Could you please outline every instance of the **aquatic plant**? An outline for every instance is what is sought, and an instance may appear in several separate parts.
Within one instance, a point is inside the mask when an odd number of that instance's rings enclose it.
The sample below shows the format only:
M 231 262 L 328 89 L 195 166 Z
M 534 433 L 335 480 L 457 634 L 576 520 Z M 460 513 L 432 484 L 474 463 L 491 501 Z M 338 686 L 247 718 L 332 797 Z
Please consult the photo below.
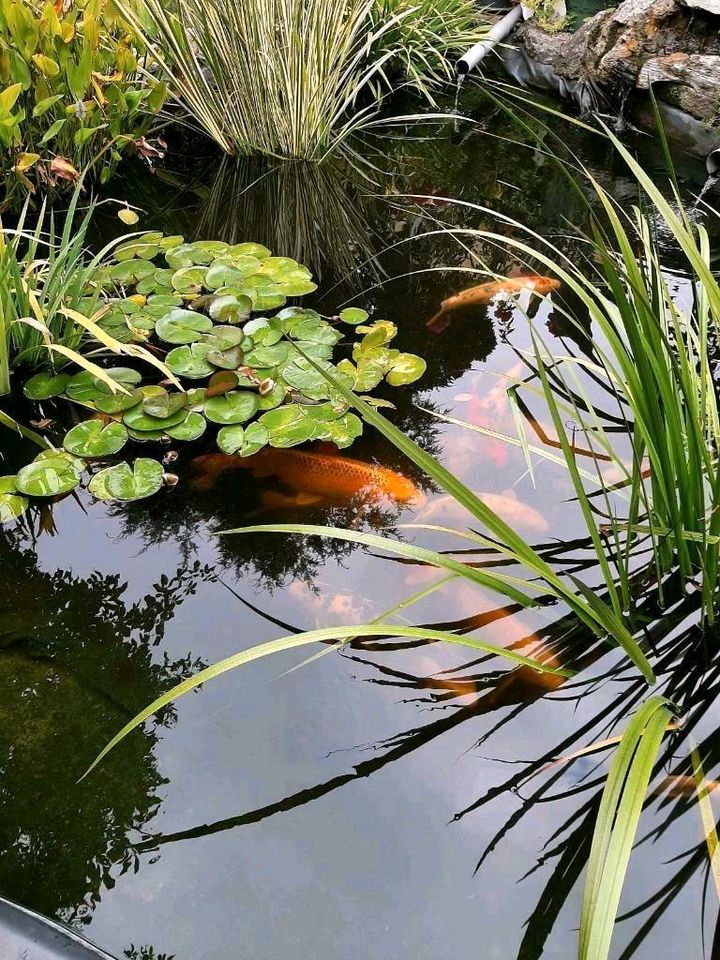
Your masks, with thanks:
M 6 199 L 20 185 L 32 193 L 38 183 L 71 184 L 77 181 L 84 166 L 95 160 L 100 181 L 107 181 L 126 149 L 147 134 L 155 114 L 160 110 L 165 96 L 164 85 L 150 77 L 141 78 L 138 73 L 139 58 L 143 55 L 138 42 L 114 6 L 93 0 L 80 4 L 37 4 L 27 0 L 6 0 L 0 11 L 0 138 L 6 175 Z
M 437 74 L 447 54 L 446 40 L 465 43 L 458 38 L 468 10 L 467 0 L 426 0 L 422 8 L 435 13 L 426 30 L 414 5 L 380 3 L 376 0 L 349 0 L 345 3 L 327 3 L 322 0 L 249 0 L 229 10 L 226 0 L 181 0 L 171 7 L 159 0 L 142 0 L 140 15 L 129 5 L 122 9 L 139 33 L 143 33 L 142 16 L 153 24 L 153 31 L 143 37 L 180 103 L 198 125 L 230 155 L 268 154 L 272 156 L 319 160 L 341 147 L 376 115 L 380 98 L 388 92 L 394 67 L 412 60 L 415 85 L 423 73 Z M 468 43 L 476 37 L 479 26 L 473 24 Z M 458 13 L 456 17 L 447 17 L 448 5 Z M 421 80 L 424 90 L 429 88 L 431 77 Z M 407 20 L 410 32 L 405 37 L 402 27 Z M 450 36 L 440 29 L 447 22 Z
M 7 521 L 27 508 L 29 498 L 58 497 L 76 488 L 88 463 L 115 457 L 130 442 L 191 442 L 203 436 L 209 423 L 218 428 L 216 444 L 222 453 L 250 457 L 265 447 L 288 448 L 316 439 L 331 442 L 339 449 L 350 446 L 362 432 L 362 424 L 342 395 L 329 386 L 323 374 L 328 370 L 346 386 L 364 393 L 385 382 L 392 387 L 412 383 L 425 371 L 423 359 L 390 347 L 398 328 L 386 320 L 369 321 L 368 313 L 355 307 L 342 310 L 336 322 L 359 336 L 349 356 L 330 362 L 344 333 L 315 311 L 297 306 L 284 308 L 274 316 L 250 316 L 283 306 L 287 300 L 316 290 L 310 272 L 291 258 L 272 256 L 269 249 L 252 241 L 233 245 L 218 241 L 183 242 L 183 238 L 145 232 L 115 247 L 112 259 L 95 266 L 89 282 L 93 295 L 64 313 L 99 346 L 148 361 L 163 373 L 163 383 L 142 385 L 143 373 L 128 367 L 99 367 L 86 361 L 82 371 L 42 369 L 23 385 L 26 398 L 43 403 L 61 397 L 93 413 L 93 418 L 76 424 L 64 437 L 62 449 L 45 450 L 15 475 L 1 478 Z M 87 489 L 97 499 L 129 502 L 153 495 L 166 483 L 177 482 L 155 458 L 138 457 L 132 465 L 125 461 L 107 466 L 94 474 Z M 142 345 L 156 338 L 156 352 L 166 351 L 162 362 Z M 162 255 L 164 267 L 155 262 Z

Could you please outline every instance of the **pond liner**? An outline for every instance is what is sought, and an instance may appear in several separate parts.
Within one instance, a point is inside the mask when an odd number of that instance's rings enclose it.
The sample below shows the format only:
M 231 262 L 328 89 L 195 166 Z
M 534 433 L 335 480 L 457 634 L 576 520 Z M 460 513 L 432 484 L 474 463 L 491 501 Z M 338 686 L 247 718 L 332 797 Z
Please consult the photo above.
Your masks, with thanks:
M 498 58 L 510 78 L 521 87 L 533 89 L 550 94 L 573 104 L 581 114 L 601 109 L 597 91 L 591 83 L 564 77 L 555 72 L 549 65 L 533 59 L 520 47 L 507 45 L 497 49 Z M 677 147 L 691 155 L 704 160 L 709 175 L 716 175 L 720 170 L 720 134 L 706 123 L 671 105 L 657 99 L 657 104 L 668 139 Z M 650 97 L 646 94 L 635 94 L 628 106 L 628 115 L 637 126 L 647 130 L 654 130 L 656 126 L 654 111 Z
M 24 960 L 118 960 L 61 923 L 47 918 L 0 896 L 0 956 L 2 960 L 20 958 Z

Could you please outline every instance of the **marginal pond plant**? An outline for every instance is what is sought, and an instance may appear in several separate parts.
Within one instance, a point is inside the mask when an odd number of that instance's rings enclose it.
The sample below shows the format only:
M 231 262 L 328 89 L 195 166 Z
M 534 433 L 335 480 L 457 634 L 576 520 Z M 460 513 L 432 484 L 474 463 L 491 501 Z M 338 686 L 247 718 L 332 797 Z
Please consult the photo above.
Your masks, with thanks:
M 62 398 L 90 417 L 76 424 L 65 435 L 61 448 L 46 449 L 15 475 L 2 478 L 5 519 L 13 519 L 27 507 L 27 498 L 58 497 L 78 487 L 85 467 L 117 457 L 131 443 L 186 443 L 199 439 L 210 425 L 222 453 L 250 457 L 266 446 L 284 449 L 318 439 L 346 449 L 362 432 L 362 421 L 352 412 L 344 394 L 328 383 L 327 372 L 347 389 L 369 392 L 384 381 L 392 387 L 413 383 L 425 370 L 424 359 L 390 347 L 398 329 L 388 320 L 371 320 L 364 310 L 349 307 L 331 322 L 312 309 L 283 304 L 316 289 L 309 270 L 290 258 L 273 256 L 268 248 L 250 241 L 234 245 L 215 241 L 185 243 L 181 237 L 146 232 L 115 247 L 112 259 L 96 267 L 90 280 L 91 296 L 66 313 L 97 349 L 139 357 L 161 370 L 161 382 L 143 384 L 143 372 L 131 367 L 100 367 L 87 361 L 85 370 L 45 368 L 31 376 L 22 387 L 27 399 L 41 403 Z M 166 474 L 160 460 L 145 456 L 113 463 L 94 473 L 87 489 L 100 500 L 134 501 L 154 494 L 177 479 Z M 333 363 L 345 330 L 357 337 L 348 355 Z
M 124 152 L 147 133 L 165 98 L 165 85 L 151 77 L 138 75 L 139 62 L 144 56 L 140 42 L 114 5 L 94 0 L 69 4 L 35 3 L 30 0 L 4 0 L 0 7 L 0 133 L 7 200 L 18 186 L 33 192 L 37 183 L 67 185 L 76 182 L 83 167 L 96 160 L 95 171 L 102 183 L 109 178 Z

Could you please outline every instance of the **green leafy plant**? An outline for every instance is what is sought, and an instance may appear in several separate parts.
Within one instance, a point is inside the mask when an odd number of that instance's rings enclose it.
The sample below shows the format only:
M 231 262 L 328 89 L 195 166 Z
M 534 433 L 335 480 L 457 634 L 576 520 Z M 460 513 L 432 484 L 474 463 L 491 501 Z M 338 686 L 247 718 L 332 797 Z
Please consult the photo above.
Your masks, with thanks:
M 402 66 L 410 70 L 415 85 L 428 92 L 438 74 L 449 75 L 447 42 L 460 43 L 460 37 L 476 36 L 478 26 L 469 29 L 467 0 L 424 0 L 422 14 L 415 5 L 362 0 L 331 4 L 320 0 L 248 0 L 234 8 L 230 18 L 224 0 L 181 0 L 170 7 L 159 0 L 143 0 L 138 12 L 128 5 L 121 9 L 139 33 L 143 33 L 142 18 L 154 24 L 152 34 L 144 33 L 145 43 L 163 70 L 174 95 L 196 123 L 230 155 L 266 154 L 272 156 L 319 160 L 346 145 L 348 138 L 376 117 L 380 99 L 387 94 L 399 72 L 403 85 Z M 425 28 L 426 14 L 433 15 Z
M 138 74 L 139 42 L 113 6 L 94 0 L 59 6 L 48 0 L 42 4 L 26 0 L 4 0 L 0 6 L 0 145 L 3 149 L 8 194 L 20 183 L 32 193 L 35 182 L 74 183 L 79 178 L 81 169 L 97 158 L 100 181 L 107 181 L 125 149 L 146 134 L 165 97 L 164 85 L 150 78 L 141 79 Z

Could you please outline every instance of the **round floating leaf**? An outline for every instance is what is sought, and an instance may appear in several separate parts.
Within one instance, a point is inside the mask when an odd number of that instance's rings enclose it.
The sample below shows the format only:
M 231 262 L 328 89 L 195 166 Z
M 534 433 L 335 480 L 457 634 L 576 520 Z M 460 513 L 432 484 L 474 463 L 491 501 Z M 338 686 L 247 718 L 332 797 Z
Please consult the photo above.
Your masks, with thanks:
M 250 315 L 252 308 L 252 300 L 246 295 L 225 295 L 216 297 L 210 304 L 208 310 L 211 318 L 222 323 L 240 323 Z
M 269 432 L 269 442 L 272 447 L 285 448 L 292 447 L 316 438 L 316 434 L 317 424 L 310 420 L 303 418 L 278 429 Z
M 259 395 L 259 409 L 267 411 L 278 407 L 284 400 L 287 393 L 287 388 L 283 382 L 275 380 L 272 387 L 268 392 Z
M 32 400 L 45 400 L 59 395 L 63 393 L 70 379 L 69 375 L 65 373 L 56 374 L 49 370 L 34 375 L 24 384 L 23 391 L 26 397 Z
M 332 327 L 325 321 L 318 317 L 317 319 L 304 319 L 297 322 L 291 322 L 289 333 L 296 340 L 328 345 L 333 346 L 342 339 L 342 333 Z
M 177 308 L 172 310 L 157 321 L 155 329 L 159 337 L 170 343 L 177 344 L 189 344 L 199 341 L 203 335 L 211 331 L 213 325 L 211 319 L 192 311 Z
M 270 310 L 285 304 L 287 298 L 281 291 L 280 293 L 274 284 L 273 286 L 259 287 L 252 291 L 251 297 L 254 311 L 263 311 Z
M 136 370 L 126 367 L 113 367 L 106 370 L 107 375 L 119 386 L 127 390 L 135 387 L 142 381 L 142 375 Z M 109 385 L 99 378 L 93 378 L 93 384 L 100 393 L 108 395 L 114 395 Z
M 286 281 L 279 280 L 278 285 L 278 292 L 290 297 L 304 296 L 317 290 L 317 284 L 309 280 L 297 278 L 299 279 L 288 280 Z
M 355 374 L 355 389 L 361 392 L 371 390 L 381 382 L 386 372 L 386 367 L 383 363 L 379 363 L 369 358 L 364 358 L 359 360 Z
M 209 264 L 215 259 L 213 252 L 203 249 L 197 244 L 180 244 L 165 253 L 165 259 L 169 267 L 175 271 L 196 265 Z
M 204 278 L 204 284 L 207 289 L 211 290 L 215 290 L 225 286 L 241 285 L 246 274 L 231 263 L 221 261 L 217 261 L 208 268 Z
M 168 293 L 160 293 L 148 297 L 147 304 L 147 308 L 161 308 L 159 307 L 170 308 L 176 306 L 181 306 L 182 302 L 182 298 L 176 295 Z M 166 309 L 163 313 L 167 312 Z
M 206 340 L 212 343 L 212 345 L 224 350 L 229 349 L 240 344 L 245 338 L 244 332 L 235 326 L 225 325 L 215 325 Z
M 209 399 L 216 396 L 225 394 L 238 387 L 240 381 L 236 372 L 232 371 L 221 371 L 214 374 L 211 378 L 208 384 L 205 395 Z
M 165 440 L 168 435 L 165 430 L 137 430 L 129 427 L 127 428 L 129 437 L 138 442 L 148 442 L 150 441 L 157 442 Z
M 16 482 L 17 488 L 20 493 L 35 497 L 52 497 L 66 493 L 74 489 L 78 485 L 80 478 L 79 472 L 71 460 L 64 456 L 51 455 L 38 460 L 21 468 L 17 475 Z
M 339 316 L 340 320 L 345 323 L 354 326 L 365 323 L 369 318 L 368 312 L 360 308 L 349 307 L 340 311 Z
M 313 405 L 307 405 L 302 407 L 302 412 L 305 417 L 316 422 L 324 422 L 336 420 L 342 416 L 347 410 L 347 404 L 344 402 L 337 403 L 325 402 Z
M 92 477 L 88 485 L 88 491 L 97 499 L 105 501 L 113 499 L 107 488 L 107 479 L 108 475 L 115 467 L 111 466 L 101 470 Z
M 4 524 L 9 523 L 17 519 L 24 513 L 28 506 L 28 500 L 24 497 L 14 493 L 8 492 L 0 492 L 0 524 Z
M 133 430 L 142 432 L 155 431 L 166 432 L 168 428 L 173 427 L 183 422 L 188 415 L 188 411 L 184 408 L 176 411 L 170 416 L 163 418 L 158 418 L 144 412 L 143 407 L 139 406 L 127 412 L 123 418 L 125 425 Z
M 167 429 L 167 435 L 176 440 L 189 442 L 198 439 L 206 431 L 207 423 L 204 417 L 199 412 L 190 412 L 187 417 L 181 424 Z
M 185 407 L 187 399 L 186 394 L 177 392 L 170 393 L 163 389 L 162 391 L 144 398 L 142 404 L 142 409 L 144 413 L 152 417 L 163 420 L 170 418 Z
M 212 374 L 214 367 L 207 361 L 208 344 L 199 342 L 176 347 L 167 354 L 165 361 L 170 370 L 177 375 L 192 379 L 201 379 Z
M 91 372 L 83 370 L 70 378 L 65 387 L 65 394 L 72 399 L 84 403 L 93 402 L 97 397 L 102 395 L 96 385 L 94 376 Z
M 207 359 L 216 367 L 228 370 L 236 370 L 243 362 L 244 356 L 242 350 L 238 347 L 234 347 L 224 350 L 210 345 L 207 352 Z
M 62 442 L 66 451 L 75 456 L 87 458 L 92 458 L 110 456 L 121 450 L 128 438 L 126 429 L 119 423 L 112 423 L 105 425 L 99 420 L 89 420 L 78 424 L 69 431 Z
M 266 247 L 260 244 L 251 242 L 245 242 L 228 247 L 228 254 L 233 257 L 240 256 L 251 256 L 256 258 L 262 260 L 271 256 L 271 251 Z
M 134 389 L 128 394 L 111 394 L 99 396 L 95 401 L 95 407 L 102 412 L 111 415 L 119 414 L 131 409 L 139 404 L 143 398 L 142 390 Z
M 275 318 L 270 319 L 262 317 L 248 321 L 242 329 L 246 336 L 251 337 L 254 344 L 258 346 L 270 346 L 275 344 L 282 340 L 283 334 L 283 324 Z
M 16 474 L 0 476 L 0 494 L 17 493 Z
M 252 456 L 267 444 L 269 438 L 267 429 L 261 424 L 257 422 L 244 427 L 237 425 L 224 427 L 218 432 L 217 442 L 219 449 L 226 454 L 238 454 L 244 457 Z
M 302 419 L 302 408 L 296 404 L 288 404 L 268 411 L 261 416 L 258 421 L 261 424 L 271 433 L 283 429 L 296 421 Z
M 287 362 L 291 354 L 291 346 L 286 342 L 281 342 L 268 346 L 258 346 L 246 354 L 245 361 L 247 365 L 256 368 L 261 368 L 281 365 Z
M 313 342 L 301 340 L 295 342 L 296 347 L 307 357 L 317 360 L 330 360 L 333 355 L 333 347 L 329 344 Z M 297 350 L 294 355 L 299 358 Z
M 392 386 L 398 386 L 410 384 L 422 377 L 426 370 L 427 366 L 425 360 L 416 355 L 408 353 L 400 353 L 386 377 L 387 382 Z
M 299 391 L 310 399 L 325 400 L 334 396 L 333 388 L 322 374 L 302 358 L 298 358 L 295 362 L 286 366 L 283 370 L 283 377 L 289 385 Z M 319 365 L 325 369 L 347 386 L 352 386 L 352 381 L 346 373 L 338 370 L 328 363 L 320 360 Z
M 200 266 L 195 266 L 191 267 L 184 267 L 174 273 L 172 279 L 172 288 L 182 294 L 190 294 L 198 292 L 202 289 L 206 271 L 204 267 Z
M 211 254 L 213 259 L 219 258 L 228 252 L 229 246 L 226 242 L 215 240 L 203 240 L 201 241 L 197 241 L 192 245 L 200 250 Z
M 333 442 L 339 448 L 345 448 L 350 446 L 358 437 L 362 435 L 363 429 L 362 421 L 355 415 L 350 412 L 338 419 L 322 424 L 324 431 L 322 437 L 317 438 Z
M 124 462 L 109 469 L 104 482 L 108 493 L 114 499 L 127 502 L 142 499 L 158 492 L 163 484 L 163 467 L 158 461 L 147 458 L 137 458 L 131 468 L 128 463 Z
M 243 423 L 250 419 L 259 409 L 259 399 L 256 394 L 248 391 L 239 391 L 220 396 L 214 397 L 206 401 L 204 410 L 208 420 L 220 424 L 234 424 Z

